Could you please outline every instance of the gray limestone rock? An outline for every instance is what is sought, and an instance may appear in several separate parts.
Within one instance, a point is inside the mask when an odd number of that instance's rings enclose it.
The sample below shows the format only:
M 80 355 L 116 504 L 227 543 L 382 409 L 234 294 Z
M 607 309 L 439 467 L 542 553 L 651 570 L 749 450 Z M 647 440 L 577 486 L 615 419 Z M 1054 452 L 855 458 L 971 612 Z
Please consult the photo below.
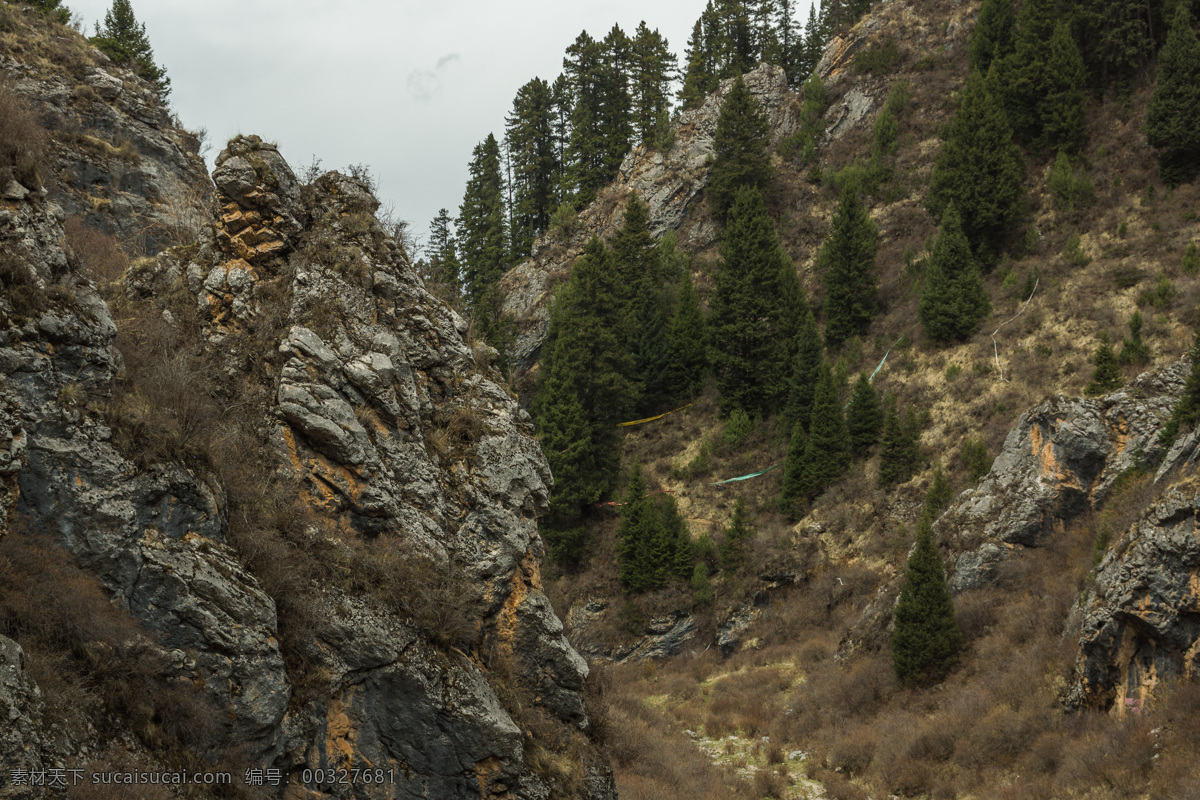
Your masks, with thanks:
M 1083 616 L 1075 676 L 1066 696 L 1067 706 L 1108 709 L 1115 705 L 1141 707 L 1162 681 L 1195 675 L 1197 653 L 1200 649 L 1200 495 L 1192 488 L 1171 490 L 1137 522 L 1123 538 L 1112 547 L 1098 568 L 1094 589 L 1079 603 Z
M 0 798 L 7 800 L 23 800 L 41 797 L 43 790 L 17 778 L 21 771 L 30 772 L 44 769 L 41 717 L 40 690 L 25 671 L 25 658 L 21 647 L 10 639 L 0 636 L 0 776 Z

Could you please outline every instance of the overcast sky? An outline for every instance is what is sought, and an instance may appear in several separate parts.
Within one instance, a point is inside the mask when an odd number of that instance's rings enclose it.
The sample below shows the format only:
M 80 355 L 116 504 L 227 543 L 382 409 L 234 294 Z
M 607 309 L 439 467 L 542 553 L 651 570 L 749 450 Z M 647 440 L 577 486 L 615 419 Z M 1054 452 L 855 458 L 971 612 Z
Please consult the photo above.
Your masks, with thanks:
M 641 19 L 668 39 L 672 51 L 681 61 L 691 29 L 706 0 L 610 0 L 603 2 L 560 0 L 224 0 L 132 0 L 136 16 L 144 23 L 156 56 L 172 80 L 172 106 L 188 128 L 207 127 L 213 157 L 233 135 L 253 133 L 277 142 L 284 156 L 298 173 L 317 155 L 326 170 L 362 163 L 370 166 L 380 182 L 379 196 L 422 235 L 441 206 L 457 216 L 472 148 L 491 132 L 502 138 L 504 118 L 519 87 L 536 76 L 551 82 L 561 72 L 563 53 L 583 29 L 601 39 L 616 22 L 631 35 Z M 89 36 L 112 0 L 68 0 L 68 5 L 84 18 Z

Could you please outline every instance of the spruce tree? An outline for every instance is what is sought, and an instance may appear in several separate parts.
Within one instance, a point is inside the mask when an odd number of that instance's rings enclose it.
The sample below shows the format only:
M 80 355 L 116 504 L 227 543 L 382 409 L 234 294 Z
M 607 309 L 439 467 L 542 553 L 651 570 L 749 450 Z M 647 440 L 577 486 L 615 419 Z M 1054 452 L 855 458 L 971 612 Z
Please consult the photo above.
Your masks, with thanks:
M 1160 434 L 1160 441 L 1164 447 L 1169 447 L 1181 433 L 1188 434 L 1200 423 L 1200 327 L 1198 327 L 1189 355 L 1191 363 L 1191 369 L 1186 380 L 1182 396 L 1175 406 L 1167 423 Z
M 654 552 L 662 537 L 661 522 L 653 501 L 648 495 L 648 488 L 640 463 L 634 462 L 621 508 L 621 521 L 618 531 L 617 555 L 620 563 L 618 577 L 622 586 L 632 592 L 639 592 L 659 586 Z
M 604 100 L 605 48 L 584 30 L 567 50 L 563 63 L 563 73 L 570 88 L 571 106 L 570 132 L 564 159 L 565 182 L 568 188 L 564 195 L 569 195 L 578 209 L 587 206 L 607 181 L 606 152 L 600 107 Z
M 670 347 L 670 360 L 667 368 L 670 390 L 673 394 L 682 398 L 695 397 L 702 390 L 708 371 L 708 362 L 706 352 L 706 324 L 690 274 L 685 273 L 681 282 L 674 315 L 669 328 L 668 339 Z
M 660 253 L 649 227 L 649 209 L 634 190 L 629 196 L 626 206 L 622 226 L 612 240 L 612 247 L 618 272 L 617 291 L 623 305 L 630 305 L 643 277 L 649 276 L 656 286 L 661 285 Z
M 615 24 L 603 41 L 603 50 L 597 83 L 599 104 L 596 115 L 603 151 L 603 170 L 601 187 L 616 175 L 633 142 L 633 102 L 628 81 L 632 73 L 632 42 L 619 26 Z
M 1048 72 L 1048 56 L 1049 44 L 1059 18 L 1056 0 L 1026 0 L 1022 5 L 1016 21 L 1014 53 L 994 64 L 996 72 L 992 88 L 996 91 L 1017 139 L 1026 144 L 1032 144 L 1040 134 L 1043 108 L 1043 95 L 1053 77 Z
M 878 479 L 881 488 L 887 488 L 908 481 L 915 473 L 922 460 L 919 441 L 920 432 L 915 413 L 910 411 L 902 421 L 894 395 L 888 400 L 883 433 L 881 437 L 880 458 Z
M 794 518 L 797 503 L 804 498 L 804 485 L 803 480 L 807 442 L 803 425 L 797 420 L 791 429 L 785 461 L 780 501 L 780 510 L 786 515 Z
M 159 101 L 165 103 L 170 93 L 170 80 L 164 68 L 154 62 L 154 55 L 143 23 L 138 22 L 129 0 L 114 0 L 105 14 L 102 26 L 96 22 L 94 36 L 90 41 L 116 63 L 133 62 L 135 73 L 153 85 Z
M 1064 149 L 1070 153 L 1078 153 L 1086 141 L 1086 131 L 1084 125 L 1086 72 L 1082 56 L 1073 37 L 1068 23 L 1060 20 L 1049 42 L 1049 52 L 1046 64 L 1047 79 L 1039 98 L 1039 134 L 1033 143 L 1035 148 L 1042 150 Z
M 506 229 L 506 217 L 504 205 L 504 184 L 501 171 L 499 143 L 490 133 L 485 140 L 474 148 L 469 168 L 469 176 L 457 223 L 463 278 L 466 284 L 466 293 L 472 309 L 480 307 L 484 297 L 503 274 L 507 266 Z
M 1132 90 L 1134 77 L 1154 53 L 1154 42 L 1150 34 L 1150 21 L 1145 0 L 1087 0 L 1076 13 L 1086 31 L 1085 37 L 1090 46 L 1084 48 L 1091 73 L 1099 87 L 1114 87 L 1119 95 L 1126 95 Z
M 680 514 L 674 497 L 667 494 L 659 504 L 659 510 L 666 540 L 672 543 L 672 559 L 671 570 L 678 579 L 686 581 L 691 577 L 694 571 L 694 548 L 686 521 Z
M 706 189 L 709 205 L 715 216 L 722 220 L 726 218 L 740 192 L 749 187 L 766 190 L 772 179 L 772 169 L 767 151 L 769 129 L 768 122 L 757 101 L 750 93 L 739 74 L 736 78 L 722 106 L 714 137 L 714 159 Z
M 548 374 L 544 373 L 535 400 L 535 427 L 541 447 L 554 477 L 554 489 L 551 498 L 550 514 L 553 521 L 571 521 L 578 517 L 585 506 L 597 502 L 609 486 L 610 478 L 598 468 L 594 427 L 588 420 L 579 397 L 579 389 L 574 380 L 575 374 L 567 358 L 545 357 L 542 369 L 549 369 Z
M 943 149 L 935 164 L 926 205 L 935 218 L 940 219 L 946 208 L 953 204 L 960 215 L 963 229 L 977 258 L 987 268 L 993 266 L 1008 235 L 1016 226 L 1022 214 L 1023 172 L 1019 150 L 1012 141 L 1012 131 L 1002 110 L 990 93 L 982 77 L 976 72 L 969 76 Z
M 1200 105 L 1200 43 L 1192 26 L 1192 18 L 1184 4 L 1180 4 L 1172 20 L 1166 43 L 1160 54 L 1157 81 L 1147 109 L 1145 130 L 1149 144 L 1158 150 L 1159 174 L 1165 184 L 1175 185 L 1192 181 L 1200 172 L 1200 125 L 1196 125 L 1196 113 Z
M 877 234 L 866 208 L 854 187 L 848 185 L 842 189 L 833 218 L 831 231 L 818 256 L 818 264 L 824 271 L 821 277 L 826 293 L 824 308 L 826 320 L 825 338 L 830 347 L 836 347 L 852 336 L 864 332 L 878 310 L 875 264 Z
M 1085 390 L 1085 394 L 1092 396 L 1106 394 L 1119 388 L 1124 384 L 1125 380 L 1119 366 L 1118 359 L 1114 351 L 1108 334 L 1104 333 L 1101 337 L 1101 343 L 1096 353 L 1093 357 L 1094 368 L 1091 379 Z
M 982 0 L 975 28 L 971 38 L 968 60 L 968 68 L 985 75 L 992 62 L 1003 58 L 1012 52 L 1015 21 L 1011 0 Z
M 760 192 L 751 188 L 743 190 L 733 208 L 721 251 L 722 258 L 711 303 L 709 360 L 716 374 L 721 407 L 724 414 L 738 407 L 751 414 L 758 412 L 769 414 L 786 396 L 789 364 L 802 310 L 797 302 L 799 293 L 797 276 L 777 237 Z
M 892 636 L 893 666 L 898 679 L 908 685 L 934 681 L 944 677 L 957 662 L 962 646 L 962 637 L 955 618 L 953 602 L 947 586 L 942 558 L 933 539 L 931 520 L 924 516 L 919 526 L 916 544 L 908 560 L 906 575 L 894 613 L 894 630 Z
M 719 552 L 720 565 L 722 569 L 731 571 L 737 569 L 743 563 L 746 543 L 755 534 L 756 530 L 748 518 L 744 500 L 739 497 L 735 503 L 730 525 L 724 530 L 724 537 Z
M 941 229 L 928 263 L 924 287 L 919 306 L 919 318 L 929 338 L 939 342 L 964 341 L 975 333 L 981 320 L 990 310 L 990 303 L 977 269 L 956 208 L 952 203 L 943 214 Z
M 849 405 L 846 410 L 846 425 L 850 440 L 852 454 L 861 457 L 867 455 L 870 450 L 879 440 L 881 428 L 883 424 L 883 411 L 877 393 L 865 373 L 860 373 L 853 389 Z
M 429 265 L 427 279 L 443 288 L 451 300 L 458 299 L 461 289 L 460 265 L 458 261 L 456 243 L 450 230 L 451 222 L 447 209 L 442 208 L 431 223 L 429 243 L 426 248 Z
M 550 324 L 543 347 L 542 372 L 545 376 L 531 407 L 540 431 L 547 431 L 543 418 L 569 418 L 575 431 L 576 412 L 559 411 L 558 407 L 577 403 L 584 419 L 589 440 L 586 446 L 580 445 L 568 453 L 577 453 L 582 460 L 570 466 L 571 474 L 579 477 L 564 489 L 557 469 L 554 502 L 564 516 L 578 515 L 586 504 L 595 502 L 613 483 L 619 458 L 619 439 L 616 426 L 637 406 L 637 386 L 630 378 L 632 363 L 618 336 L 620 317 L 614 301 L 616 279 L 612 252 L 596 237 L 591 238 L 573 268 L 570 280 L 558 290 L 550 310 Z M 561 467 L 562 459 L 543 436 L 543 449 L 554 470 L 556 457 Z
M 716 75 L 714 56 L 710 46 L 710 41 L 705 32 L 705 19 L 703 16 L 695 22 L 685 53 L 686 67 L 682 86 L 678 96 L 681 102 L 681 109 L 685 111 L 699 107 L 710 93 L 716 88 L 718 81 Z
M 656 144 L 663 136 L 669 121 L 670 103 L 668 93 L 669 86 L 676 76 L 676 56 L 668 50 L 668 41 L 656 30 L 651 31 L 643 20 L 639 25 L 632 40 L 630 56 L 630 73 L 633 133 L 635 142 L 648 145 Z
M 930 486 L 927 490 L 922 514 L 929 519 L 931 523 L 936 521 L 943 511 L 948 508 L 952 498 L 952 492 L 949 480 L 943 469 L 940 461 L 935 464 L 933 477 Z
M 838 396 L 836 382 L 827 361 L 823 361 L 814 394 L 812 413 L 805 450 L 800 488 L 803 495 L 811 499 L 817 497 L 847 472 L 851 463 L 851 443 L 842 406 Z
M 805 27 L 804 50 L 805 56 L 801 68 L 801 75 L 813 75 L 823 55 L 828 40 L 821 27 L 815 4 L 810 4 L 810 10 L 808 20 Z
M 669 399 L 670 378 L 669 369 L 672 356 L 668 331 L 666 300 L 660 283 L 651 272 L 643 275 L 638 283 L 638 291 L 634 302 L 633 327 L 630 343 L 630 350 L 633 362 L 632 376 L 639 387 L 639 412 L 650 414 Z
M 514 260 L 526 257 L 531 253 L 533 239 L 547 230 L 551 215 L 559 204 L 559 177 L 561 169 L 554 133 L 553 95 L 550 85 L 539 78 L 535 78 L 519 89 L 510 114 L 506 119 L 506 145 L 511 157 L 513 206 L 512 212 L 511 251 Z
M 1140 310 L 1135 310 L 1128 323 L 1130 337 L 1123 340 L 1121 352 L 1118 359 L 1121 364 L 1128 364 L 1143 366 L 1149 363 L 1150 359 L 1149 348 L 1142 339 L 1141 331 L 1144 324 L 1144 320 Z
M 788 426 L 798 423 L 806 431 L 811 417 L 813 395 L 824 356 L 824 344 L 810 305 L 805 301 L 802 306 L 801 326 L 797 338 L 796 350 L 791 367 L 789 389 L 784 414 L 784 423 Z

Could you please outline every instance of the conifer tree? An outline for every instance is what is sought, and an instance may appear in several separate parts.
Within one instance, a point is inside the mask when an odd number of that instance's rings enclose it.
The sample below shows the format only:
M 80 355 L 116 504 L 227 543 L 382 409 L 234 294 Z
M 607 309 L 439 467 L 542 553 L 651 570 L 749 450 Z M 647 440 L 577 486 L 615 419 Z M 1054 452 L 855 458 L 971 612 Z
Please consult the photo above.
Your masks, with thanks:
M 634 462 L 621 507 L 621 523 L 618 529 L 617 555 L 620 561 L 619 580 L 622 586 L 633 593 L 658 586 L 654 551 L 662 538 L 661 521 L 652 499 L 648 495 L 648 488 L 640 463 Z
M 931 523 L 936 521 L 943 511 L 948 508 L 952 498 L 952 492 L 949 480 L 944 471 L 940 461 L 935 464 L 933 477 L 929 489 L 927 490 L 922 514 L 929 519 Z
M 800 5 L 798 0 L 778 0 L 775 26 L 780 58 L 779 63 L 784 69 L 790 85 L 798 85 L 808 75 L 802 71 L 806 56 L 802 31 L 795 20 L 796 9 Z
M 821 364 L 824 358 L 824 345 L 810 305 L 806 301 L 802 303 L 800 331 L 797 336 L 796 350 L 791 367 L 789 389 L 785 408 L 784 419 L 786 425 L 800 424 L 806 431 L 811 418 L 813 394 L 819 377 Z
M 667 370 L 671 392 L 677 396 L 689 398 L 696 396 L 703 387 L 708 371 L 708 362 L 706 352 L 706 325 L 695 288 L 689 274 L 685 273 L 681 282 L 676 305 L 676 311 L 669 328 L 670 360 Z
M 833 218 L 831 231 L 818 256 L 818 264 L 824 271 L 821 277 L 826 293 L 824 308 L 826 320 L 825 338 L 830 347 L 836 347 L 852 336 L 864 331 L 876 314 L 878 307 L 875 271 L 876 245 L 876 230 L 856 189 L 850 185 L 842 189 Z
M 821 28 L 815 4 L 810 4 L 809 17 L 805 27 L 804 48 L 805 57 L 801 69 L 801 75 L 812 75 L 824 54 L 827 38 Z
M 988 269 L 993 265 L 1007 237 L 1021 217 L 1022 168 L 1019 150 L 1012 141 L 1012 133 L 1004 114 L 978 73 L 972 73 L 969 77 L 943 149 L 935 165 L 925 205 L 938 220 L 947 207 L 953 203 L 961 217 L 962 227 L 978 260 Z
M 631 305 L 643 277 L 648 276 L 654 281 L 656 289 L 661 284 L 660 253 L 649 227 L 649 210 L 635 190 L 630 193 L 625 210 L 622 226 L 612 240 L 612 247 L 618 271 L 618 295 L 623 306 Z
M 631 44 L 630 61 L 630 75 L 632 102 L 632 119 L 634 131 L 634 141 L 644 144 L 655 144 L 661 139 L 669 122 L 670 104 L 668 90 L 677 73 L 675 55 L 669 51 L 669 44 L 656 29 L 651 31 L 643 20 L 636 30 Z
M 669 368 L 672 356 L 668 334 L 666 302 L 661 285 L 653 273 L 644 273 L 638 283 L 638 290 L 634 305 L 633 328 L 630 343 L 633 366 L 632 376 L 639 386 L 640 403 L 639 408 L 643 413 L 651 413 L 669 399 Z
M 1114 351 L 1108 334 L 1104 333 L 1101 337 L 1101 343 L 1096 353 L 1093 357 L 1094 368 L 1091 379 L 1085 390 L 1085 394 L 1092 396 L 1101 395 L 1114 391 L 1122 386 L 1125 381 L 1120 369 L 1118 359 Z
M 463 278 L 466 284 L 466 292 L 472 309 L 480 306 L 484 297 L 503 274 L 507 266 L 506 231 L 506 218 L 504 204 L 504 183 L 501 171 L 499 143 L 490 133 L 484 141 L 475 147 L 469 167 L 469 177 L 457 222 Z
M 930 257 L 919 307 L 919 318 L 929 338 L 939 342 L 964 341 L 975 333 L 981 320 L 990 310 L 990 302 L 979 275 L 956 208 L 952 203 L 943 214 L 941 230 Z
M 705 56 L 702 21 L 698 19 L 695 23 L 685 51 L 685 67 L 682 85 L 678 95 L 681 110 L 686 111 L 699 107 L 711 90 L 711 86 L 715 81 L 710 62 Z
M 851 443 L 841 403 L 838 396 L 836 382 L 827 361 L 823 361 L 814 394 L 813 407 L 805 450 L 800 489 L 805 497 L 816 498 L 847 472 L 851 462 Z
M 1036 148 L 1043 150 L 1063 149 L 1070 153 L 1078 153 L 1086 141 L 1086 131 L 1084 125 L 1086 72 L 1082 56 L 1073 37 L 1068 23 L 1060 20 L 1049 42 L 1049 52 L 1046 64 L 1047 81 L 1039 97 L 1040 110 L 1039 119 L 1040 133 L 1033 143 Z
M 512 187 L 513 201 L 511 239 L 511 251 L 514 261 L 530 254 L 534 238 L 545 232 L 549 225 L 550 216 L 559 205 L 559 183 L 561 170 L 554 135 L 554 115 L 552 90 L 548 83 L 536 77 L 519 89 L 510 114 L 506 119 L 506 141 L 512 164 Z
M 1191 369 L 1185 382 L 1183 393 L 1173 410 L 1171 416 L 1160 434 L 1160 442 L 1165 447 L 1169 447 L 1181 433 L 1186 434 L 1192 431 L 1200 421 L 1200 327 L 1198 327 L 1189 355 L 1191 362 Z
M 865 373 L 860 373 L 853 389 L 849 405 L 846 410 L 846 425 L 850 440 L 852 453 L 856 456 L 864 457 L 879 440 L 881 428 L 883 424 L 883 411 L 877 393 Z
M 430 239 L 427 247 L 429 268 L 427 278 L 445 289 L 451 299 L 457 299 L 461 289 L 460 266 L 458 262 L 455 240 L 450 231 L 451 222 L 447 209 L 441 208 L 430 226 Z
M 803 480 L 807 443 L 803 425 L 797 420 L 791 428 L 785 462 L 780 501 L 780 510 L 790 517 L 794 517 L 796 505 L 804 496 L 804 485 Z
M 772 169 L 767 151 L 769 125 L 757 101 L 750 93 L 739 74 L 723 103 L 714 136 L 714 160 L 706 189 L 709 205 L 716 217 L 725 219 L 741 191 L 750 187 L 765 190 L 772 180 Z
M 578 209 L 587 206 L 607 180 L 606 153 L 600 108 L 605 92 L 603 87 L 605 48 L 584 30 L 567 50 L 563 64 L 564 74 L 570 88 L 571 100 L 570 132 L 564 162 L 568 193 Z
M 589 422 L 579 398 L 579 389 L 574 382 L 574 374 L 567 358 L 544 358 L 550 372 L 544 374 L 535 399 L 535 423 L 539 441 L 555 480 L 550 509 L 552 520 L 560 521 L 576 519 L 584 506 L 597 501 L 608 488 L 609 478 L 598 467 L 593 425 Z
M 105 14 L 102 27 L 98 21 L 95 26 L 95 36 L 89 40 L 116 63 L 132 62 L 136 73 L 153 85 L 159 101 L 165 103 L 170 93 L 170 80 L 164 68 L 154 62 L 154 55 L 143 23 L 138 22 L 129 0 L 114 0 Z
M 620 27 L 615 24 L 603 41 L 603 53 L 599 71 L 597 120 L 603 149 L 603 164 L 601 187 L 615 176 L 633 141 L 633 104 L 629 84 L 629 77 L 632 73 L 632 42 Z
M 1131 364 L 1141 366 L 1148 364 L 1150 360 L 1149 349 L 1143 340 L 1141 334 L 1144 320 L 1140 310 L 1135 310 L 1128 323 L 1130 337 L 1123 340 L 1121 353 L 1118 360 L 1122 364 Z
M 1158 150 L 1159 175 L 1166 184 L 1175 185 L 1192 181 L 1200 172 L 1200 125 L 1196 125 L 1196 111 L 1200 106 L 1200 43 L 1192 26 L 1192 18 L 1184 4 L 1180 4 L 1172 20 L 1166 43 L 1160 54 L 1157 81 L 1147 109 L 1145 130 L 1149 144 Z
M 1150 34 L 1151 19 L 1145 0 L 1086 0 L 1078 10 L 1077 15 L 1086 31 L 1085 37 L 1088 44 L 1084 49 L 1091 73 L 1100 87 L 1114 87 L 1120 95 L 1126 95 L 1131 91 L 1135 74 L 1153 54 L 1155 44 Z
M 894 396 L 888 400 L 880 449 L 879 484 L 882 489 L 907 481 L 914 475 L 922 460 L 920 445 L 920 429 L 916 414 L 910 411 L 901 419 L 896 400 Z
M 909 558 L 904 582 L 894 613 L 895 626 L 892 636 L 893 666 L 899 680 L 909 685 L 937 680 L 945 676 L 957 661 L 962 648 L 962 639 L 954 613 L 953 603 L 947 586 L 942 558 L 933 539 L 931 520 L 923 516 L 919 526 L 916 544 Z
M 1002 59 L 1012 52 L 1015 21 L 1011 0 L 982 0 L 975 28 L 971 38 L 968 60 L 968 68 L 986 74 L 992 62 Z
M 672 562 L 671 569 L 677 578 L 686 581 L 694 574 L 694 548 L 686 522 L 680 514 L 674 497 L 666 495 L 659 508 L 663 523 L 666 540 L 672 543 Z
M 711 303 L 709 360 L 715 370 L 723 414 L 737 407 L 749 413 L 770 413 L 785 397 L 792 350 L 802 311 L 797 301 L 799 293 L 797 276 L 777 237 L 760 192 L 753 188 L 743 190 L 733 208 L 721 251 L 722 258 Z
M 719 555 L 720 565 L 723 570 L 733 570 L 740 566 L 744 558 L 745 543 L 755 534 L 756 530 L 748 518 L 744 500 L 739 497 L 735 503 L 730 525 L 724 530 L 724 539 L 720 548 Z
M 991 89 L 997 91 L 1016 138 L 1026 144 L 1033 143 L 1040 136 L 1043 108 L 1042 96 L 1052 78 L 1048 71 L 1048 46 L 1059 18 L 1057 0 L 1025 0 L 1017 17 L 1014 38 L 1014 52 L 999 62 L 995 62 L 996 74 Z
M 554 470 L 556 458 L 561 469 L 564 461 L 547 441 L 548 429 L 542 419 L 570 419 L 572 432 L 577 431 L 577 412 L 559 410 L 577 402 L 589 435 L 587 445 L 576 445 L 568 454 L 577 454 L 581 460 L 568 466 L 574 480 L 565 487 L 557 469 L 554 503 L 564 516 L 577 516 L 585 504 L 594 502 L 612 486 L 619 457 L 619 440 L 616 425 L 637 406 L 637 388 L 629 376 L 632 371 L 631 359 L 618 338 L 620 319 L 614 300 L 616 279 L 612 252 L 596 237 L 591 238 L 573 268 L 570 281 L 558 290 L 550 311 L 550 324 L 543 347 L 542 374 L 550 376 L 539 387 L 531 408 L 543 437 L 543 449 Z M 556 423 L 558 429 L 567 425 Z

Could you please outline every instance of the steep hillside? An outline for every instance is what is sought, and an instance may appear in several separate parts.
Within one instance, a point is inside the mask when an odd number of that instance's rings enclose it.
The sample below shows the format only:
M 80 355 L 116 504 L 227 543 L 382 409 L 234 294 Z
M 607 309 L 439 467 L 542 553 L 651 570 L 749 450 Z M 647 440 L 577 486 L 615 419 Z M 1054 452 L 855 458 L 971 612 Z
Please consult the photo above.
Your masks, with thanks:
M 749 796 L 808 797 L 804 774 L 824 781 L 827 796 L 1042 797 L 1186 797 L 1196 790 L 1187 775 L 1195 700 L 1195 435 L 1166 448 L 1158 439 L 1192 365 L 1183 356 L 1195 334 L 1200 283 L 1184 256 L 1196 236 L 1196 184 L 1164 187 L 1142 127 L 1155 76 L 1152 64 L 1126 94 L 1098 93 L 1086 104 L 1086 143 L 1073 169 L 1088 188 L 1077 203 L 1066 203 L 1053 175 L 1054 153 L 1025 152 L 1023 215 L 998 263 L 983 275 L 992 310 L 966 342 L 942 344 L 926 335 L 917 312 L 938 226 L 925 204 L 933 169 L 960 101 L 978 3 L 879 3 L 852 29 L 833 39 L 818 67 L 825 94 L 812 161 L 793 145 L 804 128 L 804 93 L 765 91 L 776 177 L 768 195 L 777 230 L 819 320 L 826 291 L 818 255 L 843 187 L 858 186 L 878 232 L 875 268 L 880 309 L 864 333 L 827 352 L 846 403 L 855 373 L 867 374 L 921 429 L 911 477 L 881 487 L 879 447 L 791 519 L 778 511 L 784 468 L 788 445 L 781 407 L 747 423 L 721 418 L 713 384 L 698 397 L 674 396 L 643 416 L 686 408 L 623 432 L 622 471 L 640 462 L 652 491 L 672 494 L 709 581 L 673 581 L 653 592 L 630 592 L 622 582 L 621 505 L 594 508 L 555 571 L 550 593 L 580 651 L 610 663 L 617 739 L 645 742 L 674 735 L 678 745 L 644 758 L 631 748 L 616 752 L 622 797 L 669 796 L 666 755 L 697 747 L 713 761 L 734 764 Z M 573 240 L 548 239 L 504 279 L 506 309 L 518 327 L 519 375 L 537 354 L 553 285 L 566 282 L 584 239 L 618 230 L 621 200 L 633 188 L 645 196 L 656 235 L 668 229 L 691 255 L 690 278 L 710 303 L 720 262 L 721 227 L 708 210 L 690 114 L 678 121 L 673 150 L 631 152 L 616 183 L 579 217 L 585 224 Z M 952 503 L 932 528 L 944 557 L 965 647 L 958 667 L 932 689 L 901 686 L 890 672 L 893 609 L 938 464 L 948 478 Z M 1103 340 L 1130 349 L 1130 321 L 1140 309 L 1149 359 L 1120 366 L 1122 388 L 1084 399 Z M 738 566 L 720 555 L 739 498 L 757 527 Z M 877 121 L 886 107 L 899 121 L 892 155 L 873 161 Z M 1125 752 L 1129 760 L 1109 766 L 1101 753 Z M 772 73 L 765 65 L 746 79 L 752 87 Z M 533 372 L 521 392 L 532 397 Z

